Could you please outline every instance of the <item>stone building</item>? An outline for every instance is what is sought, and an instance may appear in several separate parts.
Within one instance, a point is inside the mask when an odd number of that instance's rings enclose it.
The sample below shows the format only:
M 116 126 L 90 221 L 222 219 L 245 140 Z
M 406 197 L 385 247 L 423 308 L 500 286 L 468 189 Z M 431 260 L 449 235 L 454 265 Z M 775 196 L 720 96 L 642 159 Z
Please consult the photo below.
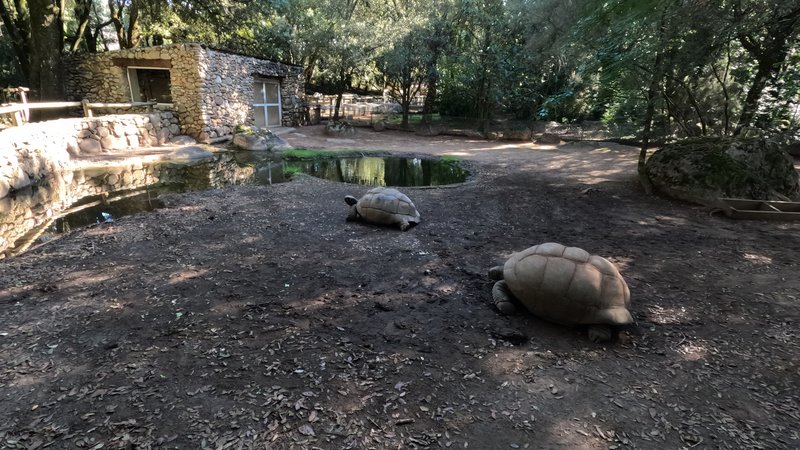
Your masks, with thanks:
M 237 124 L 266 128 L 303 125 L 306 115 L 303 73 L 302 67 L 238 54 L 193 43 L 187 43 L 78 55 L 69 63 L 66 83 L 69 100 L 87 99 L 91 102 L 110 103 L 156 100 L 158 109 L 172 110 L 178 117 L 180 130 L 173 130 L 193 137 L 201 142 L 215 141 L 232 134 Z

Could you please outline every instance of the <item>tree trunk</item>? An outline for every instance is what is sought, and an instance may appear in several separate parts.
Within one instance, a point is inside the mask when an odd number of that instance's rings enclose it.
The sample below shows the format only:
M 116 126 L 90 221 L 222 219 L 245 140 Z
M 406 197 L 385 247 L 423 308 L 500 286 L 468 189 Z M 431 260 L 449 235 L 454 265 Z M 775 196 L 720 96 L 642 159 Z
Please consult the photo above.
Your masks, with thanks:
M 728 74 L 730 66 L 730 44 L 728 44 L 726 65 L 725 70 L 722 76 L 718 74 L 716 66 L 712 64 L 713 75 L 719 83 L 723 94 L 724 102 L 723 116 L 724 118 L 724 135 L 729 135 L 730 116 L 730 99 L 726 84 L 727 82 Z
M 339 120 L 340 114 L 340 107 L 342 103 L 343 93 L 343 89 L 340 89 L 338 93 L 336 98 L 334 115 L 332 120 L 335 121 Z
M 423 117 L 423 122 L 427 123 L 431 121 L 437 95 L 437 88 L 439 75 L 438 72 L 437 67 L 440 50 L 438 46 L 430 50 L 432 53 L 427 65 L 427 89 L 422 111 Z
M 138 45 L 141 38 L 139 23 L 139 6 L 140 0 L 132 0 L 130 6 L 129 12 L 126 48 L 134 48 Z
M 31 26 L 31 75 L 29 81 L 32 99 L 40 101 L 53 100 L 60 100 L 64 98 L 64 87 L 62 83 L 63 77 L 61 59 L 61 52 L 63 44 L 63 39 L 60 9 L 57 2 L 49 0 L 30 0 Z
M 739 35 L 739 40 L 743 47 L 756 60 L 758 65 L 757 70 L 744 102 L 739 121 L 733 135 L 738 135 L 743 129 L 752 125 L 763 92 L 769 81 L 778 71 L 788 55 L 791 45 L 792 38 L 798 33 L 797 24 L 800 19 L 800 6 L 795 6 L 793 9 L 778 17 L 762 25 L 766 32 L 766 36 L 743 34 Z
M 646 172 L 646 165 L 647 151 L 649 144 L 656 101 L 658 97 L 659 89 L 663 76 L 663 55 L 662 51 L 666 33 L 666 8 L 662 13 L 659 26 L 659 43 L 657 52 L 655 56 L 652 75 L 648 89 L 647 96 L 647 103 L 644 120 L 644 126 L 642 134 L 642 144 L 637 165 L 637 172 L 643 188 L 648 195 L 653 193 L 653 187 L 652 182 Z
M 738 136 L 744 128 L 751 126 L 754 117 L 757 111 L 759 101 L 764 90 L 769 80 L 774 67 L 772 61 L 765 61 L 758 64 L 758 69 L 745 99 L 739 121 L 733 134 Z
M 70 46 L 70 52 L 74 53 L 79 50 L 82 39 L 87 35 L 87 31 L 89 28 L 89 24 L 91 16 L 91 2 L 84 0 L 76 0 L 74 10 L 75 16 L 78 21 L 78 26 L 74 37 Z
M 491 90 L 491 82 L 488 78 L 485 68 L 484 67 L 478 91 L 477 105 L 478 131 L 484 133 L 488 131 L 488 124 L 490 116 L 490 103 L 489 98 Z

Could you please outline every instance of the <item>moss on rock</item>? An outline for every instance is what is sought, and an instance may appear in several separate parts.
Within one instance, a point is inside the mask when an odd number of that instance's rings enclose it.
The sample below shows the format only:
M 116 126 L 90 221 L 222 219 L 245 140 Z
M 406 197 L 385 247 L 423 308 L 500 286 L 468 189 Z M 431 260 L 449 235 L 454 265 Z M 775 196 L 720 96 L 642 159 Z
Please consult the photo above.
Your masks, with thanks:
M 657 191 L 669 196 L 701 204 L 713 204 L 716 198 L 725 197 L 773 200 L 800 199 L 800 180 L 793 165 L 793 161 L 778 143 L 764 139 L 703 138 L 684 141 L 666 146 L 655 152 L 646 164 L 646 172 Z

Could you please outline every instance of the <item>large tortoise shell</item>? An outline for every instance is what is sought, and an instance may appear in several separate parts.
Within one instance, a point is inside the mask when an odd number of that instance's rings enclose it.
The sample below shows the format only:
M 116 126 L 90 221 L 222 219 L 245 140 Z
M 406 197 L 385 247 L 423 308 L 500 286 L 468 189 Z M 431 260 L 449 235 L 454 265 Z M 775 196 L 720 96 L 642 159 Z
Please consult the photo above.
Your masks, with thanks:
M 410 223 L 420 223 L 420 215 L 412 201 L 406 195 L 395 189 L 389 188 L 378 187 L 370 190 L 358 200 L 356 207 L 359 214 L 366 221 L 378 224 L 392 225 L 406 221 Z
M 514 296 L 533 314 L 551 321 L 568 325 L 583 324 L 598 324 L 621 325 L 632 323 L 632 318 L 628 309 L 630 305 L 630 293 L 626 283 L 615 266 L 608 260 L 575 247 L 568 247 L 555 243 L 544 243 L 513 254 L 504 265 L 503 277 Z

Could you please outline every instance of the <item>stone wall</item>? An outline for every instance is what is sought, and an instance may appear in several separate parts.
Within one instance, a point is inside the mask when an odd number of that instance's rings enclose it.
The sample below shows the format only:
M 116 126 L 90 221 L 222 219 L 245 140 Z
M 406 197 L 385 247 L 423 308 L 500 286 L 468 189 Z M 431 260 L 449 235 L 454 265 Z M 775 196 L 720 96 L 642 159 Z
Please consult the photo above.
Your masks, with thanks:
M 171 112 L 160 112 L 144 115 L 133 114 L 127 115 L 114 115 L 85 118 L 64 119 L 32 123 L 0 131 L 0 149 L 4 150 L 0 155 L 0 199 L 8 195 L 10 191 L 18 190 L 47 179 L 69 167 L 71 158 L 75 156 L 164 144 L 172 139 L 180 127 L 176 115 Z
M 201 83 L 197 69 L 201 51 L 200 46 L 186 45 L 176 45 L 125 50 L 73 56 L 66 65 L 67 69 L 66 88 L 68 100 L 75 101 L 87 99 L 91 102 L 109 103 L 132 102 L 127 73 L 127 68 L 132 60 L 138 61 L 137 66 L 154 66 L 158 62 L 169 61 L 170 78 L 173 103 L 170 108 L 180 117 L 182 126 L 180 133 L 198 137 L 203 130 L 202 111 L 199 90 Z M 130 109 L 113 111 L 104 110 L 100 112 L 130 112 Z
M 67 92 L 70 100 L 88 99 L 93 102 L 131 102 L 131 96 L 127 76 L 127 66 L 160 67 L 169 66 L 173 108 L 181 121 L 181 134 L 188 134 L 203 143 L 219 137 L 232 135 L 235 125 L 253 125 L 253 77 L 279 79 L 281 86 L 282 110 L 282 125 L 287 126 L 304 125 L 305 113 L 304 82 L 302 76 L 302 67 L 215 50 L 199 44 L 190 43 L 132 49 L 76 56 L 68 63 Z
M 254 95 L 254 78 L 280 80 L 282 119 L 283 126 L 295 126 L 304 124 L 305 116 L 305 106 L 304 83 L 302 75 L 302 67 L 288 65 L 271 61 L 204 48 L 200 58 L 200 77 L 203 81 L 200 91 L 203 102 L 203 114 L 206 121 L 205 131 L 210 138 L 231 134 L 235 126 L 240 124 L 252 126 L 253 122 L 252 106 Z M 207 136 L 201 136 L 200 141 Z
M 152 195 L 157 197 L 157 186 L 161 184 L 171 185 L 176 184 L 187 190 L 201 190 L 248 182 L 255 176 L 257 167 L 238 164 L 233 155 L 228 153 L 220 153 L 209 159 L 179 162 L 169 159 L 163 161 L 143 162 L 139 160 L 109 167 L 83 168 L 54 173 L 47 183 L 39 184 L 36 189 L 24 189 L 15 196 L 0 198 L 0 258 L 18 253 L 33 243 L 52 226 L 55 219 L 70 211 L 70 207 L 79 201 L 83 203 L 99 199 L 106 194 L 108 204 L 117 204 L 115 198 L 119 194 L 129 195 L 137 191 L 141 193 L 153 191 Z

